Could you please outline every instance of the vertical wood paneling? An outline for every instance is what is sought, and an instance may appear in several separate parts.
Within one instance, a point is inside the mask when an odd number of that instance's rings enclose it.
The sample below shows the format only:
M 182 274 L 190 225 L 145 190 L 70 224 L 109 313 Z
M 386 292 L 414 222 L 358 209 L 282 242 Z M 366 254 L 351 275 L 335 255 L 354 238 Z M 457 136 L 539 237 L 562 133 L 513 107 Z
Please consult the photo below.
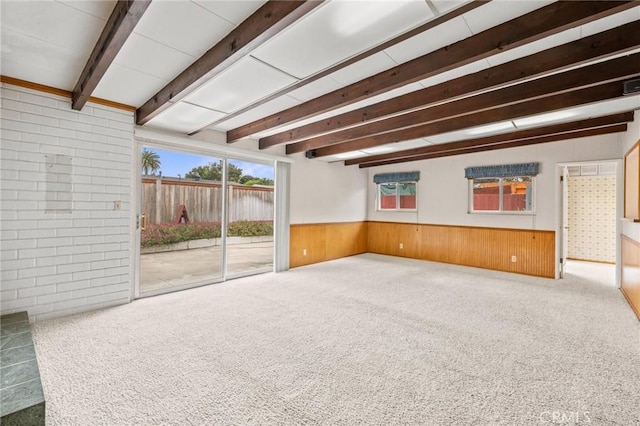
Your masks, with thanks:
M 352 223 L 346 223 L 326 225 L 325 227 L 326 259 L 335 259 L 361 253 L 367 252 L 367 226 L 365 222 L 354 222 Z
M 367 252 L 367 224 L 363 222 L 351 222 L 349 223 L 305 224 L 290 225 L 290 267 L 295 267 L 353 255 Z M 306 249 L 306 255 L 303 254 Z
M 555 278 L 555 233 L 551 231 L 542 231 L 417 224 L 378 222 L 355 222 L 353 223 L 338 223 L 291 225 L 290 258 L 290 267 L 300 266 L 367 252 L 442 262 L 551 278 Z M 516 262 L 511 262 L 511 255 L 516 255 Z M 306 248 L 307 254 L 302 253 Z
M 551 231 L 540 231 L 508 229 L 470 227 L 380 222 L 368 222 L 368 252 L 422 259 L 517 273 L 553 278 L 555 277 L 555 233 Z M 511 262 L 511 255 L 516 255 L 516 262 Z M 403 248 L 399 249 L 402 242 Z
M 622 282 L 621 289 L 640 321 L 640 243 L 633 240 L 623 235 L 622 238 Z
M 326 224 L 310 224 L 308 225 L 291 225 L 290 230 L 290 267 L 294 267 L 321 262 L 327 260 L 326 253 Z M 303 253 L 306 249 L 306 254 Z M 327 224 L 330 226 L 334 224 Z

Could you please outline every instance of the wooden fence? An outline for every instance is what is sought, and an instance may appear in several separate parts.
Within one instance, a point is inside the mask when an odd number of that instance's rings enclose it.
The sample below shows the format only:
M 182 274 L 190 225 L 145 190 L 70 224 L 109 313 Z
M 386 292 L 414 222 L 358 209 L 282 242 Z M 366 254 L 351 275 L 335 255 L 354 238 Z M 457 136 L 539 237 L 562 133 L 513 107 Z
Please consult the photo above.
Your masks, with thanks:
M 179 207 L 185 205 L 190 222 L 220 222 L 222 210 L 222 185 L 218 182 L 182 180 L 167 178 L 142 178 L 142 211 L 146 216 L 149 223 L 169 223 L 174 221 Z M 273 187 L 263 187 L 249 186 L 233 183 L 228 185 L 229 211 L 229 222 L 245 220 L 273 220 L 274 200 Z

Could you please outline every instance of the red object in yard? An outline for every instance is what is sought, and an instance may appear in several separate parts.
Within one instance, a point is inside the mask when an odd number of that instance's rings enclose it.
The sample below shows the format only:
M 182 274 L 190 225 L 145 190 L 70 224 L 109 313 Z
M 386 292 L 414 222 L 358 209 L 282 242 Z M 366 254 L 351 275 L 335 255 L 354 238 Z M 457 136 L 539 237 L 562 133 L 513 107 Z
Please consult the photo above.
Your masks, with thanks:
M 183 223 L 187 224 L 189 223 L 189 219 L 187 210 L 185 206 L 186 205 L 180 205 L 176 214 L 174 222 L 175 224 L 179 224 Z

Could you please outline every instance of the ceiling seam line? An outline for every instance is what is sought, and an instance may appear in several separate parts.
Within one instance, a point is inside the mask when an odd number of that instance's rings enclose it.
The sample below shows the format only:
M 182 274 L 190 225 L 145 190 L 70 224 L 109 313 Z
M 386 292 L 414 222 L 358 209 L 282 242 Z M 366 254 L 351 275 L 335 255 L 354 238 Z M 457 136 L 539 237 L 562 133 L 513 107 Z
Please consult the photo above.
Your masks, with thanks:
M 195 62 L 199 57 L 187 52 L 185 52 L 182 50 L 166 44 L 162 42 L 135 31 L 133 31 L 132 34 L 135 34 L 141 37 L 158 44 L 160 45 L 179 52 L 184 54 L 192 58 Z
M 435 6 L 431 1 L 432 0 L 425 0 L 425 2 L 428 8 L 430 9 L 434 16 L 435 17 L 439 16 L 440 14 L 436 7 Z
M 257 57 L 252 54 L 247 55 L 253 59 L 273 69 L 274 70 L 278 71 L 296 80 L 296 81 L 300 81 L 302 79 L 281 69 Z
M 239 23 L 235 23 L 230 21 L 224 17 L 219 15 L 216 13 L 208 9 L 200 4 L 196 2 L 191 2 L 194 4 L 209 13 L 223 20 L 228 23 L 233 27 L 235 27 L 239 25 Z M 225 36 L 228 34 L 226 32 Z
M 95 15 L 81 9 L 79 9 L 73 6 L 73 2 L 67 3 L 62 2 L 58 0 L 54 0 L 56 4 L 57 3 L 63 6 L 66 6 L 78 12 L 82 13 L 86 15 L 100 20 L 105 22 L 109 19 L 107 18 L 103 18 L 99 16 Z
M 182 100 L 175 103 L 173 104 L 183 103 L 200 108 L 205 109 L 210 111 L 219 113 L 224 114 L 229 114 L 226 112 L 222 111 L 212 108 L 208 107 L 195 103 L 194 103 L 190 101 Z

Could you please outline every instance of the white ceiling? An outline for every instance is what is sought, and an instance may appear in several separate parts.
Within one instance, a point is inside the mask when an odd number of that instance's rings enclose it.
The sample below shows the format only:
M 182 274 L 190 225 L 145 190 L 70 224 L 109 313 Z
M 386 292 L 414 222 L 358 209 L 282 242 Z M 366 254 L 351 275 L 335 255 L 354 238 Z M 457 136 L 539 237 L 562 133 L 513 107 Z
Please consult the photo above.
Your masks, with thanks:
M 246 112 L 225 118 L 261 99 L 431 20 L 437 15 L 462 5 L 465 1 L 419 0 L 330 0 L 325 3 L 172 106 L 146 125 L 188 134 L 205 127 L 225 131 L 304 102 L 475 34 L 549 4 L 551 0 L 523 1 L 495 0 L 463 15 Z M 92 95 L 138 108 L 263 4 L 264 0 L 220 1 L 176 1 L 154 0 Z M 1 24 L 0 74 L 67 90 L 72 90 L 114 6 L 116 1 L 77 0 L 73 1 L 22 1 L 0 0 Z M 624 12 L 452 70 L 397 89 L 311 118 L 257 135 L 264 136 L 465 75 L 630 22 L 640 20 L 640 6 Z M 351 154 L 357 156 L 409 148 L 473 137 L 465 130 L 396 144 Z M 640 96 L 614 102 L 605 102 L 578 109 L 572 118 L 601 115 L 640 107 Z M 325 161 L 335 161 L 344 158 L 334 156 L 320 158 Z

